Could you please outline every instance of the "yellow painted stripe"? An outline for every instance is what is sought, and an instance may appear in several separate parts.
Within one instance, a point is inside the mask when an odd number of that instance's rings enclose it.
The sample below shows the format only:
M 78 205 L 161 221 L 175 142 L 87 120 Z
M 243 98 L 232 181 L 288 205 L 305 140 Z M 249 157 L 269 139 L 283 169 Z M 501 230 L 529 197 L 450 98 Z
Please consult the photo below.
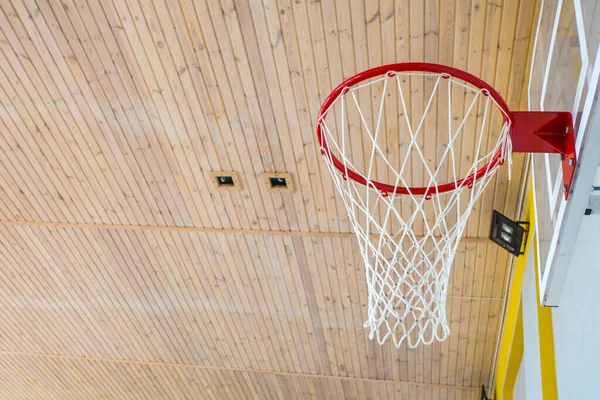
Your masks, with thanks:
M 540 352 L 540 360 L 543 400 L 557 400 L 558 398 L 556 375 L 554 346 L 552 316 L 552 308 L 540 306 L 540 295 L 539 280 L 536 279 L 537 308 Z M 536 255 L 535 269 L 536 277 L 537 278 L 539 271 L 539 266 L 537 262 L 538 259 Z M 537 252 L 537 245 L 534 250 Z
M 513 400 L 514 396 L 514 388 L 524 351 L 523 317 L 522 306 L 522 302 L 519 302 L 518 312 L 514 335 L 510 353 L 503 393 L 504 395 L 503 400 Z
M 495 393 L 495 399 L 503 399 L 506 381 L 508 376 L 519 371 L 509 371 L 510 362 L 512 348 L 518 322 L 523 278 L 527 262 L 527 255 L 532 249 L 532 232 L 534 232 L 535 218 L 532 189 L 530 186 L 525 213 L 523 220 L 530 222 L 530 231 L 524 255 L 518 257 L 515 263 L 511 285 L 508 295 L 506 309 L 504 325 L 498 354 L 493 393 Z M 519 364 L 515 367 L 518 369 Z

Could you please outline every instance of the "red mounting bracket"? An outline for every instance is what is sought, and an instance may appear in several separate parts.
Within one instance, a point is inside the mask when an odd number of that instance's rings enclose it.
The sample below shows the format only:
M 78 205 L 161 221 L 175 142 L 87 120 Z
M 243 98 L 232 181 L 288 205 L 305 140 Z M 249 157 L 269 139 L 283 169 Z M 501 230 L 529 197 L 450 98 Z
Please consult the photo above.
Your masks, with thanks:
M 556 153 L 561 154 L 563 179 L 563 189 L 566 201 L 568 198 L 575 169 L 577 163 L 575 151 L 575 136 L 571 112 L 516 111 L 512 113 L 511 137 L 513 145 L 513 153 Z

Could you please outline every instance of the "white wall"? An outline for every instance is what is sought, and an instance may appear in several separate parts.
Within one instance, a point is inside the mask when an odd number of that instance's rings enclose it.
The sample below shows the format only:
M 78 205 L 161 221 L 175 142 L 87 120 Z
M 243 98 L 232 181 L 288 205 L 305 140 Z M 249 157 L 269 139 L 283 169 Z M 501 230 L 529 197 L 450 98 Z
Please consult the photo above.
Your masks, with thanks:
M 542 399 L 540 355 L 539 335 L 537 309 L 538 305 L 538 297 L 536 291 L 536 282 L 537 278 L 535 268 L 535 257 L 532 250 L 527 256 L 527 263 L 523 278 L 521 297 L 521 301 L 523 317 L 523 355 L 517 379 L 523 379 L 523 392 L 519 393 L 519 397 L 515 392 L 514 400 L 538 400 Z
M 522 358 L 521 362 L 515 383 L 513 391 L 513 399 L 518 400 L 525 400 L 526 398 L 526 369 L 524 366 L 524 361 Z
M 559 307 L 553 309 L 554 342 L 559 399 L 595 400 L 600 398 L 600 215 L 594 214 L 583 218 L 572 260 L 562 290 Z

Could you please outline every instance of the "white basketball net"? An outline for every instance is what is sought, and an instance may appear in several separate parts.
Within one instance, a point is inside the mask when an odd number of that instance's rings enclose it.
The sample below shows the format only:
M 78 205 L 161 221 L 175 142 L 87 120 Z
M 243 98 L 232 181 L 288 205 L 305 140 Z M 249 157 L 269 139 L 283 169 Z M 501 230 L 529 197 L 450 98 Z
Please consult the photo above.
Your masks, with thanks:
M 422 72 L 390 73 L 361 83 L 342 92 L 320 120 L 325 144 L 321 150 L 328 169 L 340 194 L 359 243 L 366 270 L 368 293 L 368 317 L 364 325 L 370 329 L 370 339 L 376 339 L 382 345 L 390 336 L 397 348 L 406 340 L 410 348 L 446 339 L 450 332 L 446 317 L 446 299 L 451 266 L 469 214 L 500 164 L 485 167 L 497 151 L 501 151 L 501 160 L 510 159 L 509 123 L 503 120 L 500 107 L 485 89 L 478 88 L 448 75 Z M 409 189 L 408 194 L 384 193 L 374 188 L 373 181 L 385 182 L 395 187 L 425 187 L 432 196 L 416 195 Z M 484 167 L 484 172 L 469 184 L 456 182 Z M 434 131 L 436 136 L 435 147 L 427 151 L 424 137 Z M 346 177 L 348 170 L 353 170 L 365 179 L 367 186 Z M 453 191 L 439 193 L 438 186 L 454 181 Z M 334 166 L 332 156 L 337 157 L 344 166 L 342 172 Z M 419 89 L 422 93 L 418 104 L 410 101 Z M 442 153 L 439 149 L 439 141 L 446 145 Z M 461 147 L 469 150 L 459 157 Z

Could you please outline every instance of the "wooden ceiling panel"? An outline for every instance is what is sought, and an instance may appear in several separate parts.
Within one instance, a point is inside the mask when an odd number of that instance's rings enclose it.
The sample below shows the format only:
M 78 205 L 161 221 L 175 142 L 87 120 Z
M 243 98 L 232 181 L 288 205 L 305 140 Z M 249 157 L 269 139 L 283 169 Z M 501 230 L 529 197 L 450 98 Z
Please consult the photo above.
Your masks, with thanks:
M 4 246 L 0 260 L 0 278 L 3 283 L 1 316 L 4 323 L 0 348 L 12 351 L 112 359 L 150 360 L 174 363 L 352 377 L 471 386 L 472 376 L 488 377 L 502 300 L 505 270 L 485 269 L 485 257 L 497 257 L 496 247 L 491 244 L 465 242 L 459 251 L 448 302 L 448 318 L 453 335 L 444 344 L 415 350 L 397 349 L 390 344 L 380 346 L 370 341 L 362 325 L 366 317 L 366 285 L 362 260 L 351 238 L 310 237 L 244 234 L 215 234 L 154 230 L 79 229 L 18 226 L 0 227 L 0 238 Z
M 3 148 L 8 156 L 3 164 L 4 198 L 2 209 L 5 219 L 100 223 L 336 232 L 350 232 L 345 211 L 319 159 L 314 137 L 314 120 L 321 101 L 336 84 L 362 69 L 394 61 L 421 60 L 446 63 L 481 76 L 503 93 L 513 107 L 518 108 L 522 95 L 534 2 L 508 2 L 505 6 L 474 1 L 366 2 L 364 9 L 344 3 L 284 2 L 280 4 L 249 2 L 186 1 L 176 2 L 47 2 L 6 2 L 0 13 L 2 59 L 0 89 L 7 100 L 0 110 Z M 469 227 L 469 236 L 481 236 L 485 230 L 491 206 L 514 213 L 516 203 L 503 172 L 481 203 Z M 272 194 L 261 189 L 260 172 L 292 172 L 298 190 L 292 194 Z M 213 192 L 208 181 L 211 170 L 233 170 L 241 173 L 243 192 Z M 511 188 L 519 188 L 523 161 L 515 162 Z M 415 87 L 412 96 L 422 96 L 422 88 Z
M 34 356 L 9 353 L 3 353 L 0 357 L 1 383 L 0 394 L 13 399 L 45 398 L 52 399 L 107 398 L 132 399 L 171 399 L 175 398 L 230 399 L 252 398 L 257 399 L 289 399 L 293 398 L 314 399 L 342 399 L 359 400 L 376 398 L 385 400 L 434 399 L 446 400 L 450 399 L 477 400 L 480 388 L 464 388 L 441 385 L 429 386 L 415 384 L 365 379 L 322 377 L 299 374 L 286 374 L 274 372 L 249 371 L 221 368 L 210 368 L 162 363 L 148 364 L 115 360 L 91 360 L 74 357 L 46 356 Z
M 385 63 L 418 61 L 442 63 L 467 70 L 495 86 L 515 110 L 525 99 L 537 1 L 430 0 L 328 1 L 282 0 L 130 0 L 124 1 L 18 0 L 0 2 L 0 320 L 0 395 L 12 398 L 339 398 L 476 399 L 480 385 L 489 383 L 507 283 L 509 256 L 486 241 L 492 208 L 514 217 L 523 183 L 524 157 L 514 156 L 510 181 L 503 167 L 473 210 L 453 267 L 446 310 L 452 333 L 448 340 L 413 350 L 370 342 L 365 328 L 367 294 L 364 266 L 343 204 L 332 184 L 315 142 L 314 123 L 321 102 L 340 81 L 358 72 Z M 295 192 L 266 192 L 260 174 L 264 172 L 291 172 Z M 241 191 L 215 191 L 210 171 L 236 171 L 240 179 Z M 440 158 L 445 144 L 436 139 L 437 119 L 426 121 L 423 150 Z M 416 110 L 423 107 L 430 83 L 413 83 L 410 96 Z M 393 118 L 385 125 L 388 141 L 398 129 Z M 367 119 L 373 119 L 375 103 L 366 95 Z M 463 162 L 472 150 L 467 142 L 456 154 Z

